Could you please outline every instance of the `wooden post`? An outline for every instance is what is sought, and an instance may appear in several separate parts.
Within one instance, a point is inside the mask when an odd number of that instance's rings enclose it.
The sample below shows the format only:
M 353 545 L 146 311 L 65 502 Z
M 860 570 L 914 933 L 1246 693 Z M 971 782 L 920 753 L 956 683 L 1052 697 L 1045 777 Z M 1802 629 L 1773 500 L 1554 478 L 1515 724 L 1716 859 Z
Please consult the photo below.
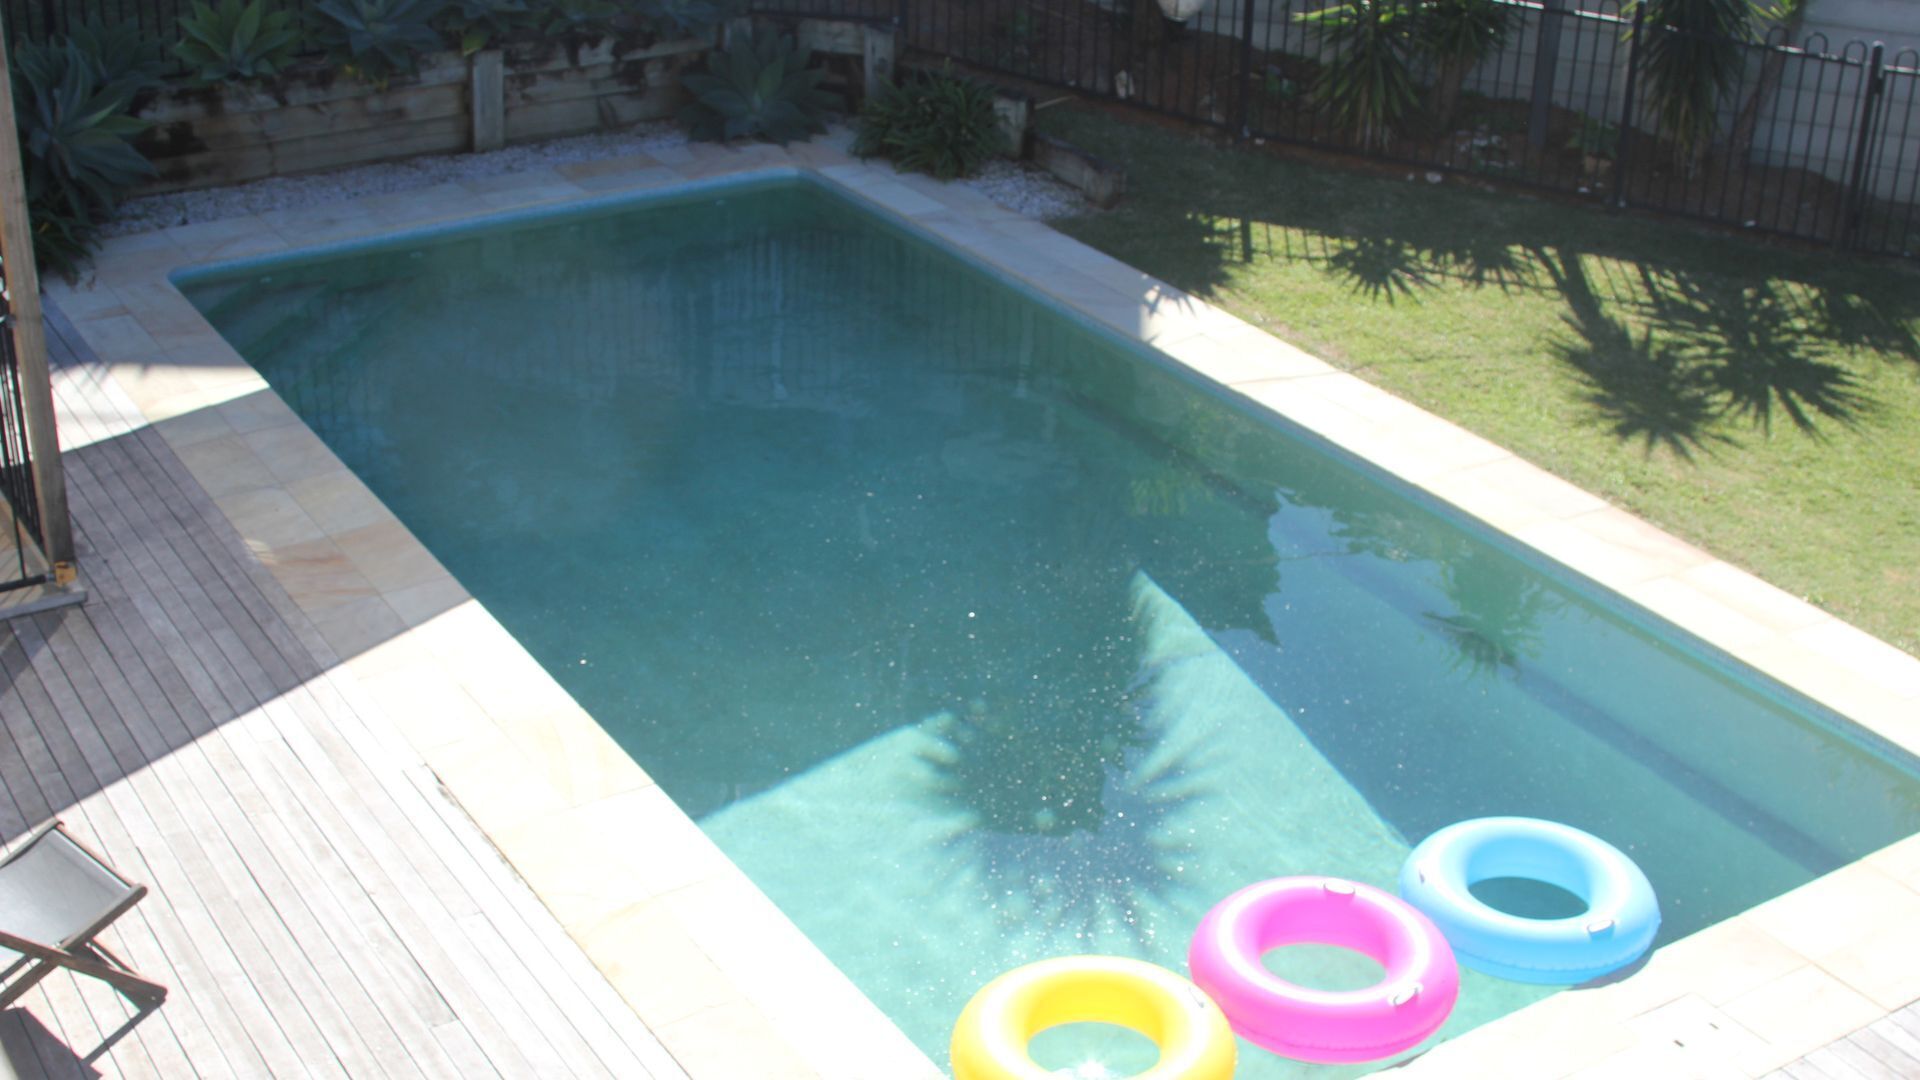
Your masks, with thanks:
M 896 27 L 867 25 L 864 29 L 863 54 L 863 94 L 872 95 L 878 87 L 892 84 L 899 31 Z
M 472 151 L 479 152 L 500 149 L 505 143 L 504 91 L 504 64 L 502 50 L 490 49 L 479 52 L 472 57 L 470 72 L 470 115 L 472 127 Z
M 995 98 L 993 106 L 999 128 L 1004 142 L 1003 153 L 1015 159 L 1025 159 L 1028 155 L 1028 134 L 1031 129 L 1032 99 L 1022 95 L 1017 97 L 999 93 Z
M 55 584 L 68 585 L 76 578 L 75 555 L 54 411 L 37 271 L 33 253 L 7 50 L 0 47 L 0 268 L 4 273 L 9 304 L 8 328 L 13 335 L 25 422 L 25 432 L 40 516 L 42 552 L 51 565 Z M 0 42 L 5 40 L 4 27 L 0 27 Z

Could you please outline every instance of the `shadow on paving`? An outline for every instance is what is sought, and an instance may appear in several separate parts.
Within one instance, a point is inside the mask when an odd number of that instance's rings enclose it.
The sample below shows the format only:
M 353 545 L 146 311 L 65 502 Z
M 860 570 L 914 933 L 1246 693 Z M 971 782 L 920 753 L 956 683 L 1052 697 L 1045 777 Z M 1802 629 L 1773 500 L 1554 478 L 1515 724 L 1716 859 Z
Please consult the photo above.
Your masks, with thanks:
M 158 431 L 121 414 L 94 375 L 100 363 L 57 310 L 48 309 L 48 341 L 63 413 L 63 455 L 79 559 L 90 600 L 84 607 L 61 608 L 0 623 L 0 687 L 25 709 L 9 708 L 0 729 L 0 835 L 8 836 L 70 808 L 133 772 L 231 721 L 272 705 L 317 679 L 340 660 L 247 545 Z

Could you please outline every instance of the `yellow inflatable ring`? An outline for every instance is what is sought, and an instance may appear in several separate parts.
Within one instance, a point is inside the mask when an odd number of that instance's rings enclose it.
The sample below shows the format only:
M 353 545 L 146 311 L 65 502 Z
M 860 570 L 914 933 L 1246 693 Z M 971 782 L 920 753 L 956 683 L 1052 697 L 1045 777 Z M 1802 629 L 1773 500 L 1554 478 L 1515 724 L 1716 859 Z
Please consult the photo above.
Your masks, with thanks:
M 975 994 L 956 1023 L 951 1044 L 951 1065 L 956 1080 L 1049 1080 L 1057 1075 L 1034 1062 L 1027 1049 L 1035 1034 L 1059 1025 L 1081 1022 L 1104 1022 L 1132 1029 L 1155 1041 L 1161 1051 L 1157 1065 L 1138 1076 L 1142 1080 L 1231 1080 L 1238 1050 L 1229 1023 L 1212 1000 L 1184 977 L 1144 961 L 1108 956 L 1077 956 L 1044 960 L 1003 973 Z

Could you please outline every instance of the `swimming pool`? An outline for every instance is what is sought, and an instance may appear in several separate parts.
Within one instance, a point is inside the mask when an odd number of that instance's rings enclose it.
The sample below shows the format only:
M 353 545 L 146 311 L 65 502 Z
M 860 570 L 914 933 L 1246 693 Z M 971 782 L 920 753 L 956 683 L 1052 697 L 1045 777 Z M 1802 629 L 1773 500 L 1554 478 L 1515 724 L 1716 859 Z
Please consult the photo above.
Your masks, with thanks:
M 1185 931 L 1212 900 L 1256 876 L 1311 869 L 1389 883 L 1409 842 L 1460 816 L 1533 812 L 1586 826 L 1635 852 L 1666 898 L 1669 938 L 1707 924 L 1915 830 L 1911 762 L 1836 736 L 1834 719 L 1697 650 L 1669 651 L 1660 628 L 1332 453 L 807 183 L 781 180 L 628 211 L 612 208 L 186 277 L 183 286 L 284 397 L 810 935 L 937 1059 L 952 1015 L 979 981 L 1020 958 L 1093 948 L 1178 962 Z M 1539 992 L 1470 979 L 1453 1031 L 1517 1007 Z

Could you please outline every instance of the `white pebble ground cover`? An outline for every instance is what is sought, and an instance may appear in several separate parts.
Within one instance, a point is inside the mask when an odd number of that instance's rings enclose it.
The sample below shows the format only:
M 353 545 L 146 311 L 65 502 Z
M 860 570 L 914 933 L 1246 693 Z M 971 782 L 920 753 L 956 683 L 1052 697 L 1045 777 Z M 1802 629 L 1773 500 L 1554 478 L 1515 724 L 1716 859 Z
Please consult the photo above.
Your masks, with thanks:
M 448 182 L 639 153 L 683 145 L 687 138 L 670 124 L 645 124 L 623 132 L 599 133 L 511 146 L 491 152 L 425 156 L 301 176 L 272 178 L 232 186 L 128 198 L 101 231 L 108 237 L 275 210 L 302 208 L 371 195 L 401 192 Z M 994 160 L 976 177 L 961 181 L 1000 205 L 1027 216 L 1044 220 L 1086 213 L 1089 207 L 1078 192 L 1041 171 L 1012 161 Z

